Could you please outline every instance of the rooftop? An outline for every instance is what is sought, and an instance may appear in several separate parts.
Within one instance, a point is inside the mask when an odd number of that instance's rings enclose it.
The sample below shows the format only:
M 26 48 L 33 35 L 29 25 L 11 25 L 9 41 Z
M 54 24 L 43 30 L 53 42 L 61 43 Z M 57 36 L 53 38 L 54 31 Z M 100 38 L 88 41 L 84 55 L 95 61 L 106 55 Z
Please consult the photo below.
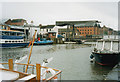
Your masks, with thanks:
M 41 26 L 41 29 L 50 29 L 54 28 L 55 25 L 48 25 L 44 26 Z
M 56 25 L 59 26 L 69 25 L 73 25 L 74 24 L 76 26 L 99 26 L 101 25 L 97 24 L 101 22 L 97 20 L 89 20 L 87 21 L 56 21 Z
M 14 19 L 10 21 L 13 22 L 20 22 L 25 21 L 27 20 L 21 19 Z

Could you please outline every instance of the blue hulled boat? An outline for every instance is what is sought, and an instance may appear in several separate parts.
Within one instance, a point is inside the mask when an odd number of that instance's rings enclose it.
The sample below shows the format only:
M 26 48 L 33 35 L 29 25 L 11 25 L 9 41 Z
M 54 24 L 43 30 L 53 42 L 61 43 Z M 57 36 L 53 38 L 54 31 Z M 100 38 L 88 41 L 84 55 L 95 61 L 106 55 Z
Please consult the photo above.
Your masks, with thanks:
M 29 44 L 29 42 L 25 42 L 24 39 L 24 32 L 12 30 L 0 29 L 0 48 L 11 48 L 16 47 L 14 48 L 19 47 L 27 47 Z
M 41 41 L 36 41 L 35 40 L 34 45 L 44 45 L 53 44 L 53 41 L 51 40 L 45 40 Z

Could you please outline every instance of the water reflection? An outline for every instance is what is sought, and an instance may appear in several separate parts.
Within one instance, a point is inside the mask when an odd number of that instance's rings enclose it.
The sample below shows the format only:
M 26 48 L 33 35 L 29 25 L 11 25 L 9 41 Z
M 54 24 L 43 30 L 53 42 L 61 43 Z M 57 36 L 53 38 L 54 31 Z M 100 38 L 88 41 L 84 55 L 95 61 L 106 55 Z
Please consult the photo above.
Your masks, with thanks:
M 103 66 L 96 64 L 98 63 L 93 62 L 91 65 L 91 70 L 94 76 L 100 76 L 98 77 L 100 78 L 96 77 L 96 80 L 104 80 L 108 73 L 112 70 L 113 66 Z
M 24 56 L 29 53 L 28 52 L 27 48 L 7 48 L 9 49 L 5 48 L 7 49 L 2 49 L 2 55 L 1 53 L 2 57 L 2 62 L 7 62 L 9 58 L 10 59 L 14 59 L 12 60 L 14 61 L 19 58 Z

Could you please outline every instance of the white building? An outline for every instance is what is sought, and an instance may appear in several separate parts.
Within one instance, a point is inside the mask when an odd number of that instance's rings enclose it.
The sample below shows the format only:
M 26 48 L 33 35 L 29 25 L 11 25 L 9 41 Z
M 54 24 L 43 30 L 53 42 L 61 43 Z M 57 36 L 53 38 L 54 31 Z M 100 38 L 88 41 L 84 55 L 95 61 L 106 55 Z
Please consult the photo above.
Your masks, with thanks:
M 37 31 L 35 37 L 36 38 L 37 38 L 37 34 L 40 34 L 40 27 L 39 26 L 28 25 L 24 26 L 24 28 L 28 28 L 29 29 L 29 33 L 28 37 L 31 41 L 35 32 L 36 29 Z

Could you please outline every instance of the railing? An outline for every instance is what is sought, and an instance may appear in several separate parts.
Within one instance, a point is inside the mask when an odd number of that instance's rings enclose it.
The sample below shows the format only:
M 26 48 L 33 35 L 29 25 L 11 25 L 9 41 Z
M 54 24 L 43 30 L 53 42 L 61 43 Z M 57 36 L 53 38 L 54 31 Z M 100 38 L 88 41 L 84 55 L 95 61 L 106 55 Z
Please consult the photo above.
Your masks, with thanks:
M 0 64 L 5 65 L 7 64 L 9 68 L 7 69 L 4 68 L 0 68 L 0 70 L 5 70 L 14 71 L 14 67 L 12 67 L 16 64 L 17 65 L 30 66 L 37 68 L 36 69 L 36 80 L 41 80 L 42 75 L 41 74 L 41 68 L 49 69 L 49 68 L 57 72 L 53 75 L 45 79 L 45 81 L 49 81 L 54 79 L 53 78 L 59 75 L 60 75 L 59 81 L 60 79 L 61 81 L 61 75 L 62 71 L 60 70 L 58 70 L 53 68 L 41 66 L 40 64 L 32 65 L 34 64 L 29 64 L 17 63 L 13 63 L 13 59 L 9 59 L 8 62 L 9 63 L 0 63 Z M 23 72 L 19 72 L 18 70 L 14 72 L 22 73 Z M 24 71 L 23 74 L 26 74 Z M 31 74 L 33 74 L 32 72 Z M 34 71 L 35 71 L 35 70 L 34 69 Z M 27 74 L 28 74 L 28 73 L 27 72 Z

